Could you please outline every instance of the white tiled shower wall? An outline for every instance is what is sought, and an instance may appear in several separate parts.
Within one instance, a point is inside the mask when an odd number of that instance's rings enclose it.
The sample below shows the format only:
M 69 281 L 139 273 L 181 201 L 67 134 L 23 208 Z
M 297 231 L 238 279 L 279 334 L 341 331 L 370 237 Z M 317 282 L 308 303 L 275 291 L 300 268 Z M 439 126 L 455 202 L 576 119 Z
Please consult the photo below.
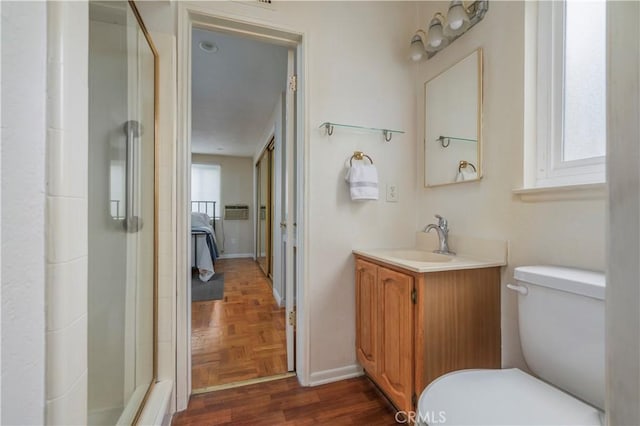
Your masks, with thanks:
M 85 424 L 87 415 L 87 223 L 88 71 L 88 2 L 48 2 L 47 7 L 47 207 L 46 229 L 46 424 Z

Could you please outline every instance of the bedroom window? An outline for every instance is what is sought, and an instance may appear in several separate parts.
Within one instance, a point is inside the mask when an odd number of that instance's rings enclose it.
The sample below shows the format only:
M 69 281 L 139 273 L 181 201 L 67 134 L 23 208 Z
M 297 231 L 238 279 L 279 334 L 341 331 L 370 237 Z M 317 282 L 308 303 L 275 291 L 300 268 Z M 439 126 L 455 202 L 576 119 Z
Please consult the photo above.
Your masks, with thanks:
M 193 164 L 191 168 L 191 191 L 192 211 L 205 213 L 212 218 L 216 218 L 220 217 L 221 191 L 221 168 L 219 165 L 199 164 Z M 215 212 L 214 209 L 214 202 L 215 204 Z
M 606 2 L 602 0 L 588 1 L 568 0 L 564 1 L 538 3 L 537 39 L 537 97 L 536 178 L 535 187 L 600 183 L 605 181 L 606 129 Z

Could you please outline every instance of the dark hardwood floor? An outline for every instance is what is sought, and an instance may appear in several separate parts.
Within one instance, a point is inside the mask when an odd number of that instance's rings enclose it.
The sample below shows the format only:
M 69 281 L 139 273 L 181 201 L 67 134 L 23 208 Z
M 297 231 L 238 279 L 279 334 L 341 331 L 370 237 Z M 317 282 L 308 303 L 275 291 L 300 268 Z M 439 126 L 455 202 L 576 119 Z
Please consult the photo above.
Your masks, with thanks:
M 177 414 L 171 423 L 176 426 L 193 425 L 352 425 L 374 426 L 395 425 L 395 411 L 368 379 L 361 377 L 314 387 L 301 387 L 295 377 L 193 396 L 186 411 Z

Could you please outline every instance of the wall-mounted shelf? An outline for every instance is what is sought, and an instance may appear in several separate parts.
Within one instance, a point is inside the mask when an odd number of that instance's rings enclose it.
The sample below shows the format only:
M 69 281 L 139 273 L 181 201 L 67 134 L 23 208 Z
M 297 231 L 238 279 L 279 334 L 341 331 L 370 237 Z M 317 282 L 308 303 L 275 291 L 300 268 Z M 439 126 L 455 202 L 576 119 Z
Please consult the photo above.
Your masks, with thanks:
M 404 134 L 404 131 L 388 129 L 380 128 L 374 128 L 361 126 L 341 124 L 337 123 L 329 122 L 324 122 L 319 126 L 320 128 L 324 127 L 326 130 L 328 135 L 333 135 L 335 127 L 354 130 L 361 130 L 375 132 L 381 132 L 386 142 L 390 142 L 394 133 L 400 134 Z
M 440 143 L 443 148 L 444 148 L 448 147 L 451 141 L 451 140 L 458 141 L 474 143 L 477 143 L 477 140 L 473 139 L 461 138 L 441 135 L 435 140 Z

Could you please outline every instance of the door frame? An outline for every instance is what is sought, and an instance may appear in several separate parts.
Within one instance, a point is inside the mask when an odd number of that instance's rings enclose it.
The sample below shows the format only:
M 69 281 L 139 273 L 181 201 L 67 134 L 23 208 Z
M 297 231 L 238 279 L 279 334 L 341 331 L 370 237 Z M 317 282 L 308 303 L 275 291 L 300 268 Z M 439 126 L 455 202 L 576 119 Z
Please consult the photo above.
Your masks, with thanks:
M 304 31 L 284 27 L 267 22 L 245 17 L 219 10 L 207 5 L 178 3 L 178 70 L 177 87 L 178 103 L 177 118 L 178 132 L 176 142 L 176 206 L 187 206 L 190 198 L 191 132 L 191 34 L 194 27 L 236 34 L 292 48 L 296 51 L 297 92 L 295 134 L 297 156 L 296 161 L 296 222 L 295 244 L 297 249 L 296 270 L 296 372 L 299 382 L 304 386 L 309 385 L 309 331 L 307 286 L 308 220 L 308 199 L 303 195 L 309 192 L 309 177 L 308 138 L 309 121 L 308 112 L 309 86 L 306 81 L 308 67 L 307 52 L 308 38 Z M 176 335 L 176 410 L 181 411 L 186 409 L 192 390 L 191 375 L 191 325 L 190 280 L 190 216 L 186 208 L 176 208 Z M 287 217 L 287 229 L 294 230 L 293 215 Z

